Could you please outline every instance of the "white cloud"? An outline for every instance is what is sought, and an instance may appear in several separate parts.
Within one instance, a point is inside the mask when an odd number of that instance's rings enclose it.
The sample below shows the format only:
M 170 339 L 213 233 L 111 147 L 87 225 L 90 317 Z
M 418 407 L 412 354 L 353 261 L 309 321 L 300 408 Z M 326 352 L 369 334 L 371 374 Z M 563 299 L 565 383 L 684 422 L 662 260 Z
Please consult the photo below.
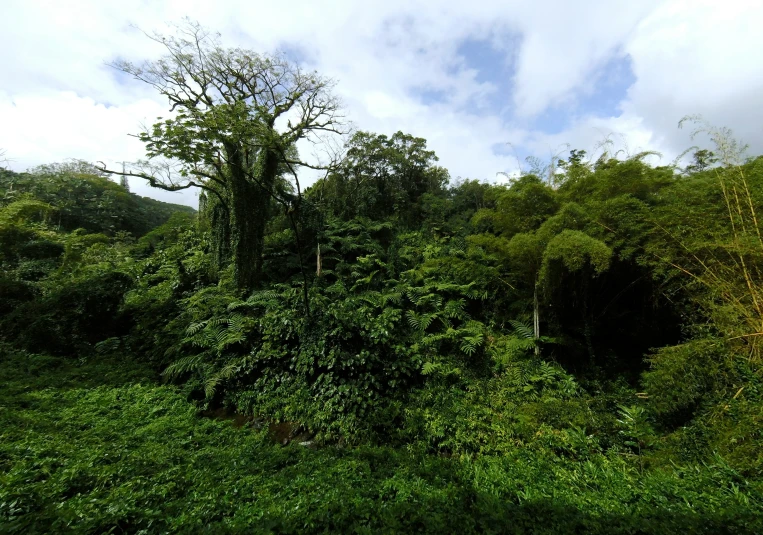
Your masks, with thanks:
M 51 91 L 13 97 L 0 93 L 0 114 L 3 126 L 0 130 L 0 147 L 7 147 L 12 168 L 21 169 L 71 158 L 105 162 L 110 168 L 119 168 L 120 162 L 137 160 L 144 156 L 143 144 L 137 139 L 125 134 L 136 131 L 139 122 L 150 124 L 155 118 L 167 111 L 164 106 L 152 100 L 141 99 L 125 105 L 108 107 L 88 97 L 82 97 L 70 91 Z M 194 193 L 188 191 L 181 193 L 166 192 L 152 188 L 138 179 L 131 179 L 132 191 L 140 195 L 149 196 L 174 203 L 196 204 Z
M 752 154 L 763 154 L 763 108 L 760 104 L 760 96 L 763 92 L 763 59 L 755 52 L 763 49 L 763 34 L 755 29 L 757 22 L 763 20 L 763 3 L 756 0 L 740 0 L 722 3 L 711 0 L 677 0 L 663 3 L 646 16 L 620 45 L 622 52 L 630 56 L 636 80 L 621 103 L 622 114 L 617 117 L 596 117 L 584 116 L 564 132 L 551 136 L 535 133 L 530 136 L 529 144 L 537 150 L 544 146 L 568 142 L 574 147 L 592 149 L 611 133 L 616 146 L 632 154 L 650 148 L 664 154 L 660 163 L 667 164 L 693 144 L 709 146 L 706 138 L 690 139 L 692 128 L 678 129 L 678 120 L 687 115 L 700 114 L 711 124 L 730 127 L 738 138 L 749 144 Z
M 763 92 L 763 58 L 758 54 L 763 48 L 763 34 L 759 30 L 759 24 L 763 19 L 763 2 L 742 0 L 731 2 L 721 2 L 702 0 L 679 0 L 663 6 L 642 21 L 637 31 L 625 46 L 633 58 L 636 81 L 623 105 L 626 115 L 643 117 L 644 126 L 655 132 L 655 139 L 666 151 L 679 152 L 688 145 L 687 133 L 676 130 L 676 123 L 683 115 L 699 113 L 715 124 L 728 126 L 753 145 L 753 149 L 763 153 L 763 107 L 760 103 L 760 96 Z
M 559 2 L 548 9 L 534 9 L 528 16 L 523 27 L 526 37 L 522 46 L 516 78 L 517 89 L 514 99 L 519 115 L 532 115 L 541 112 L 551 104 L 562 102 L 575 91 L 581 89 L 594 74 L 597 67 L 617 53 L 624 40 L 637 25 L 640 19 L 659 2 L 653 0 L 635 2 Z
M 0 94 L 0 144 L 17 169 L 71 157 L 112 162 L 136 159 L 142 155 L 141 144 L 127 134 L 137 132 L 141 123 L 167 113 L 167 106 L 149 87 L 122 77 L 104 64 L 119 57 L 135 60 L 156 57 L 161 48 L 130 26 L 131 22 L 148 31 L 166 29 L 165 24 L 187 15 L 222 33 L 224 43 L 264 51 L 286 46 L 300 54 L 309 67 L 336 79 L 349 116 L 359 128 L 389 134 L 401 130 L 425 137 L 454 177 L 494 178 L 496 172 L 515 168 L 515 157 L 493 154 L 493 145 L 509 142 L 530 148 L 543 158 L 565 142 L 589 150 L 609 132 L 621 132 L 630 150 L 653 148 L 673 156 L 689 145 L 687 133 L 676 129 L 677 120 L 686 113 L 702 113 L 717 124 L 728 125 L 762 151 L 763 108 L 758 103 L 763 85 L 763 62 L 756 53 L 763 48 L 763 36 L 754 25 L 763 18 L 763 4 L 759 1 L 648 0 L 641 2 L 591 0 L 579 2 L 553 1 L 432 2 L 395 0 L 360 3 L 348 0 L 277 3 L 176 1 L 125 3 L 112 1 L 51 2 L 6 0 L 0 26 L 0 48 L 15 51 L 0 58 L 3 82 Z M 630 56 L 636 80 L 621 103 L 619 117 L 592 117 L 583 109 L 570 112 L 577 119 L 564 132 L 552 135 L 525 127 L 532 117 L 554 106 L 575 104 L 576 96 L 589 92 L 602 67 L 615 56 Z M 478 81 L 478 71 L 456 55 L 464 39 L 491 40 L 509 56 L 516 70 L 511 78 L 494 82 Z M 442 102 L 422 103 L 416 90 L 439 90 L 446 96 Z M 484 108 L 490 97 L 500 96 L 514 117 Z M 162 195 L 132 180 L 131 186 L 142 194 Z M 193 195 L 185 194 L 182 201 L 194 205 Z

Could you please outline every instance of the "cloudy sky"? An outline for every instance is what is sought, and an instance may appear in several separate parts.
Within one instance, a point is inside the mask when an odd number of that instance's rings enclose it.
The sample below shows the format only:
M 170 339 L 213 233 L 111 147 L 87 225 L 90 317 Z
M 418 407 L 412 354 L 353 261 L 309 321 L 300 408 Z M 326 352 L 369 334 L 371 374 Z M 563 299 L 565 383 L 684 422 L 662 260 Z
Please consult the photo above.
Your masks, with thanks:
M 168 104 L 148 88 L 117 73 L 105 64 L 118 58 L 137 60 L 156 58 L 162 52 L 139 31 L 166 31 L 167 24 L 189 17 L 222 34 L 224 44 L 266 52 L 280 49 L 309 68 L 335 79 L 349 117 L 359 129 L 389 134 L 399 130 L 425 138 L 454 177 L 496 180 L 497 171 L 514 172 L 529 154 L 547 161 L 568 146 L 593 152 L 606 137 L 630 153 L 648 149 L 662 151 L 664 164 L 693 144 L 687 131 L 676 128 L 681 116 L 698 113 L 714 124 L 729 127 L 757 153 L 763 153 L 763 0 L 656 0 L 414 1 L 301 1 L 227 0 L 64 1 L 4 0 L 0 24 L 0 145 L 14 170 L 74 158 L 111 163 L 142 158 L 142 144 L 128 136 L 168 112 Z M 131 190 L 143 195 L 195 205 L 194 195 L 159 192 L 132 178 Z

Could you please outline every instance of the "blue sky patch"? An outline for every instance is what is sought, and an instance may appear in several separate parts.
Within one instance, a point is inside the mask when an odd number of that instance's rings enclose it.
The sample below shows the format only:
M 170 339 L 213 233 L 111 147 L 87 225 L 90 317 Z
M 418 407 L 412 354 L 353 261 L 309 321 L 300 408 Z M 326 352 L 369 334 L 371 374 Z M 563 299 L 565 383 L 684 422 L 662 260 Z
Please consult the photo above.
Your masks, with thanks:
M 463 41 L 456 50 L 456 54 L 460 61 L 453 68 L 457 70 L 469 69 L 476 72 L 475 79 L 478 83 L 488 84 L 494 88 L 486 98 L 467 107 L 466 111 L 477 114 L 504 114 L 511 101 L 516 56 L 520 45 L 520 35 L 507 35 L 502 39 L 488 38 L 470 38 Z
M 465 71 L 473 71 L 475 82 L 485 85 L 485 94 L 477 95 L 461 110 L 478 115 L 504 115 L 511 102 L 514 72 L 520 39 L 519 34 L 506 34 L 500 39 L 493 37 L 473 37 L 463 40 L 455 50 L 455 57 L 446 71 L 451 77 Z M 448 103 L 450 91 L 429 87 L 416 87 L 411 90 L 413 95 L 426 105 Z
M 491 39 L 481 39 L 469 38 L 461 43 L 455 53 L 465 61 L 465 67 L 477 71 L 476 80 L 482 83 L 486 82 L 499 86 L 504 85 L 513 73 L 513 55 L 510 50 L 501 49 L 495 45 Z
M 577 118 L 586 116 L 607 117 L 617 117 L 621 115 L 620 103 L 626 98 L 628 89 L 635 83 L 636 78 L 632 68 L 632 61 L 629 55 L 614 57 L 597 69 L 589 86 L 579 91 L 569 99 L 546 110 L 532 119 L 527 126 L 531 129 L 540 131 L 546 134 L 554 134 L 562 132 L 571 126 Z
M 578 106 L 583 113 L 599 116 L 615 117 L 621 114 L 619 107 L 620 103 L 625 99 L 628 89 L 635 83 L 636 79 L 632 66 L 632 60 L 629 55 L 613 57 L 598 70 L 592 93 L 582 94 Z
M 288 61 L 292 62 L 299 65 L 305 65 L 316 58 L 310 56 L 311 55 L 308 50 L 298 44 L 285 42 L 278 46 L 278 52 L 284 55 Z
M 426 105 L 442 104 L 447 102 L 448 98 L 448 91 L 429 88 L 413 88 L 412 92 L 420 101 Z

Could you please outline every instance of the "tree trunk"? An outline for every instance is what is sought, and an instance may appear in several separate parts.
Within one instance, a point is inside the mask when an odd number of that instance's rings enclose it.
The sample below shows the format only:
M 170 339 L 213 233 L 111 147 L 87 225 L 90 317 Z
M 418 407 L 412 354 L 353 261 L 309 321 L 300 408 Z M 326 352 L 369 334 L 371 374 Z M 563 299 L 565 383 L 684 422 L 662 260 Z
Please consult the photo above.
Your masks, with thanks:
M 212 242 L 213 261 L 217 270 L 221 270 L 227 265 L 230 260 L 231 232 L 231 215 L 227 207 L 214 198 L 213 200 L 206 203 L 213 202 L 213 204 L 207 215 L 209 222 L 211 232 Z
M 587 282 L 583 286 L 583 309 L 584 331 L 584 336 L 588 352 L 589 360 L 589 364 L 593 366 L 596 360 L 593 341 L 593 320 L 588 301 L 588 292 L 589 290 Z
M 257 217 L 256 192 L 255 188 L 244 179 L 234 178 L 231 182 L 231 211 L 230 215 L 231 231 L 231 249 L 234 267 L 234 283 L 239 290 L 246 291 L 253 289 L 257 282 L 262 253 L 262 240 L 258 235 L 260 231 L 256 222 Z
M 270 199 L 278 169 L 278 155 L 273 151 L 264 150 L 258 159 L 255 171 L 256 181 L 251 181 L 243 168 L 243 159 L 238 151 L 233 151 L 231 170 L 231 245 L 234 267 L 234 281 L 237 288 L 244 292 L 253 290 L 260 282 L 262 271 L 265 228 L 269 218 Z
M 538 344 L 538 341 L 540 337 L 540 330 L 539 307 L 538 289 L 539 283 L 536 277 L 534 288 L 533 303 L 533 326 L 535 342 L 535 346 L 534 350 L 535 356 L 539 356 L 540 352 L 540 348 Z

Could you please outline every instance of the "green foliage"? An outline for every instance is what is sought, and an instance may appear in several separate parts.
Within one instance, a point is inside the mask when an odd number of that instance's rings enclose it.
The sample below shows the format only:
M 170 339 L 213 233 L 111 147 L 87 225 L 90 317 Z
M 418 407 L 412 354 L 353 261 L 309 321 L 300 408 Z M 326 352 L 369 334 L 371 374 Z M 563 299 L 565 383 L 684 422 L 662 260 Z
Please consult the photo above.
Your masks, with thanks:
M 62 229 L 70 231 L 81 227 L 92 233 L 105 233 L 111 235 L 123 230 L 139 237 L 163 223 L 174 213 L 180 212 L 192 215 L 195 211 L 190 207 L 163 203 L 152 199 L 131 194 L 119 185 L 111 181 L 96 168 L 84 162 L 73 161 L 67 163 L 42 166 L 21 174 L 0 169 L 0 215 L 0 224 L 14 213 L 16 219 L 25 213 L 32 215 L 46 213 L 48 222 Z
M 546 219 L 555 214 L 559 207 L 555 190 L 547 186 L 537 177 L 533 175 L 525 175 L 512 183 L 508 190 L 497 198 L 493 227 L 505 236 L 510 237 L 517 233 L 533 231 L 540 227 Z M 486 214 L 481 215 L 479 211 L 475 218 L 484 218 Z
M 589 437 L 575 428 L 556 434 L 545 428 L 536 441 L 555 444 L 560 454 L 537 448 L 509 448 L 496 455 L 430 455 L 419 451 L 378 447 L 308 449 L 297 445 L 286 447 L 271 442 L 263 431 L 233 427 L 226 421 L 201 418 L 176 389 L 152 384 L 150 377 L 122 362 L 104 361 L 78 365 L 50 357 L 5 352 L 0 363 L 0 377 L 11 390 L 3 389 L 0 409 L 0 523 L 8 533 L 198 532 L 233 533 L 374 532 L 544 533 L 755 533 L 761 530 L 763 495 L 760 485 L 741 476 L 719 457 L 704 465 L 681 465 L 640 475 L 618 456 L 597 455 Z
M 704 399 L 723 388 L 734 376 L 728 359 L 729 349 L 723 341 L 716 338 L 700 338 L 680 345 L 660 348 L 649 359 L 651 366 L 650 370 L 644 374 L 644 387 L 649 396 L 650 406 L 657 414 L 668 419 L 674 415 L 679 417 L 697 408 Z
M 440 195 L 449 178 L 446 170 L 433 165 L 438 159 L 434 152 L 426 149 L 426 140 L 399 132 L 390 137 L 357 131 L 347 143 L 347 154 L 341 168 L 313 187 L 312 194 L 325 202 L 334 214 L 345 219 L 364 217 L 376 220 L 393 219 L 410 228 L 416 227 L 421 221 L 421 208 L 419 202 L 424 195 Z
M 275 121 L 308 93 L 336 112 L 326 79 L 294 69 L 286 60 L 222 49 L 200 26 L 189 24 L 186 33 L 162 43 L 177 56 L 146 66 L 119 64 L 123 71 L 152 79 L 180 110 L 142 135 L 151 155 L 179 158 L 180 182 L 150 182 L 172 189 L 201 185 L 200 216 L 140 200 L 82 161 L 45 166 L 23 175 L 0 169 L 0 527 L 9 532 L 341 532 L 740 533 L 761 531 L 763 459 L 763 382 L 761 378 L 763 245 L 759 220 L 763 158 L 747 159 L 725 129 L 705 129 L 717 146 L 713 153 L 698 150 L 688 168 L 651 166 L 648 151 L 622 160 L 605 151 L 595 162 L 573 149 L 568 159 L 519 177 L 505 186 L 462 180 L 452 186 L 423 139 L 399 132 L 390 137 L 360 131 L 348 141 L 346 158 L 304 194 L 286 180 L 301 164 L 294 144 L 316 120 L 307 104 L 304 120 L 275 131 Z M 235 99 L 214 89 L 210 104 L 175 91 L 167 76 L 175 65 L 200 73 L 243 73 L 275 90 L 260 103 L 236 77 L 226 78 Z M 230 415 L 241 429 L 197 415 Z
M 7 226 L 25 221 L 25 220 L 37 218 L 40 219 L 49 215 L 53 208 L 49 204 L 33 199 L 25 199 L 12 202 L 2 207 L 0 211 L 0 226 Z
M 164 373 L 170 377 L 181 377 L 191 371 L 199 378 L 209 401 L 213 400 L 218 387 L 224 385 L 228 400 L 247 412 L 288 421 L 297 421 L 328 436 L 341 435 L 354 440 L 354 434 L 370 432 L 363 420 L 379 409 L 387 396 L 410 381 L 418 366 L 415 355 L 393 339 L 396 326 L 401 325 L 402 314 L 393 292 L 364 291 L 350 292 L 343 284 L 335 283 L 322 292 L 312 292 L 314 315 L 308 319 L 301 315 L 300 289 L 282 285 L 277 291 L 256 292 L 245 301 L 234 301 L 214 316 L 189 324 L 184 342 L 192 354 L 175 361 Z M 194 306 L 198 299 L 195 295 L 187 304 Z
M 446 283 L 432 283 L 421 286 L 409 286 L 404 293 L 413 307 L 406 312 L 407 322 L 418 334 L 422 350 L 432 358 L 438 359 L 440 355 L 457 355 L 458 351 L 469 359 L 463 363 L 468 366 L 478 367 L 478 350 L 484 347 L 487 333 L 486 328 L 481 322 L 473 320 L 466 311 L 467 299 L 475 300 L 480 297 L 471 284 L 461 285 Z
M 688 430 L 700 434 L 706 447 L 705 451 L 699 450 L 695 458 L 706 458 L 709 452 L 716 452 L 724 458 L 728 464 L 740 473 L 751 478 L 759 478 L 763 472 L 763 416 L 760 409 L 763 391 L 763 385 L 758 370 L 747 362 L 736 360 L 734 364 L 735 371 L 733 384 L 717 393 L 717 405 L 710 405 L 710 409 Z
M 263 277 L 264 239 L 274 200 L 283 206 L 296 234 L 297 247 L 301 247 L 294 217 L 301 214 L 302 201 L 297 170 L 304 166 L 317 168 L 300 160 L 295 146 L 300 139 L 320 144 L 325 133 L 343 133 L 346 129 L 340 103 L 333 93 L 333 81 L 302 69 L 279 54 L 260 54 L 254 51 L 223 47 L 218 37 L 197 23 L 185 19 L 171 35 L 150 37 L 167 51 L 162 58 L 137 64 L 124 60 L 114 62 L 112 66 L 157 90 L 169 103 L 174 113 L 170 118 L 162 118 L 137 136 L 145 145 L 148 159 L 130 165 L 130 175 L 146 179 L 151 186 L 171 191 L 199 188 L 219 206 L 211 212 L 212 238 L 218 263 L 230 252 L 235 287 L 243 293 L 257 288 Z M 285 180 L 287 174 L 294 178 L 293 186 Z
M 634 449 L 638 457 L 641 471 L 644 469 L 643 458 L 643 450 L 653 445 L 655 438 L 654 432 L 647 418 L 646 410 L 640 406 L 635 405 L 631 406 L 619 406 L 619 413 L 620 419 L 616 420 L 622 427 L 620 432 L 626 439 L 624 444 Z
M 559 263 L 570 272 L 581 271 L 585 266 L 590 266 L 595 274 L 602 274 L 609 266 L 612 254 L 612 250 L 603 243 L 579 231 L 571 230 L 564 230 L 549 242 L 544 252 L 541 270 L 541 276 L 545 278 L 551 275 L 552 264 Z
M 199 235 L 184 218 L 174 218 L 137 241 L 134 249 L 138 255 L 150 254 L 134 265 L 131 273 L 135 278 L 135 287 L 125 295 L 123 311 L 134 323 L 128 341 L 131 348 L 160 365 L 165 365 L 180 353 L 180 346 L 189 323 L 205 319 L 213 311 L 224 310 L 232 298 L 230 288 L 210 286 L 218 274 L 213 263 L 205 235 Z
M 29 282 L 9 279 L 3 276 L 0 280 L 0 317 L 12 311 L 17 307 L 26 302 L 33 300 L 35 296 L 34 288 Z
M 124 294 L 133 282 L 122 273 L 112 272 L 71 281 L 37 300 L 24 302 L 0 320 L 0 330 L 3 334 L 3 338 L 31 351 L 73 355 L 79 352 L 87 352 L 92 345 L 111 336 L 125 334 L 126 327 L 120 314 L 120 308 Z

